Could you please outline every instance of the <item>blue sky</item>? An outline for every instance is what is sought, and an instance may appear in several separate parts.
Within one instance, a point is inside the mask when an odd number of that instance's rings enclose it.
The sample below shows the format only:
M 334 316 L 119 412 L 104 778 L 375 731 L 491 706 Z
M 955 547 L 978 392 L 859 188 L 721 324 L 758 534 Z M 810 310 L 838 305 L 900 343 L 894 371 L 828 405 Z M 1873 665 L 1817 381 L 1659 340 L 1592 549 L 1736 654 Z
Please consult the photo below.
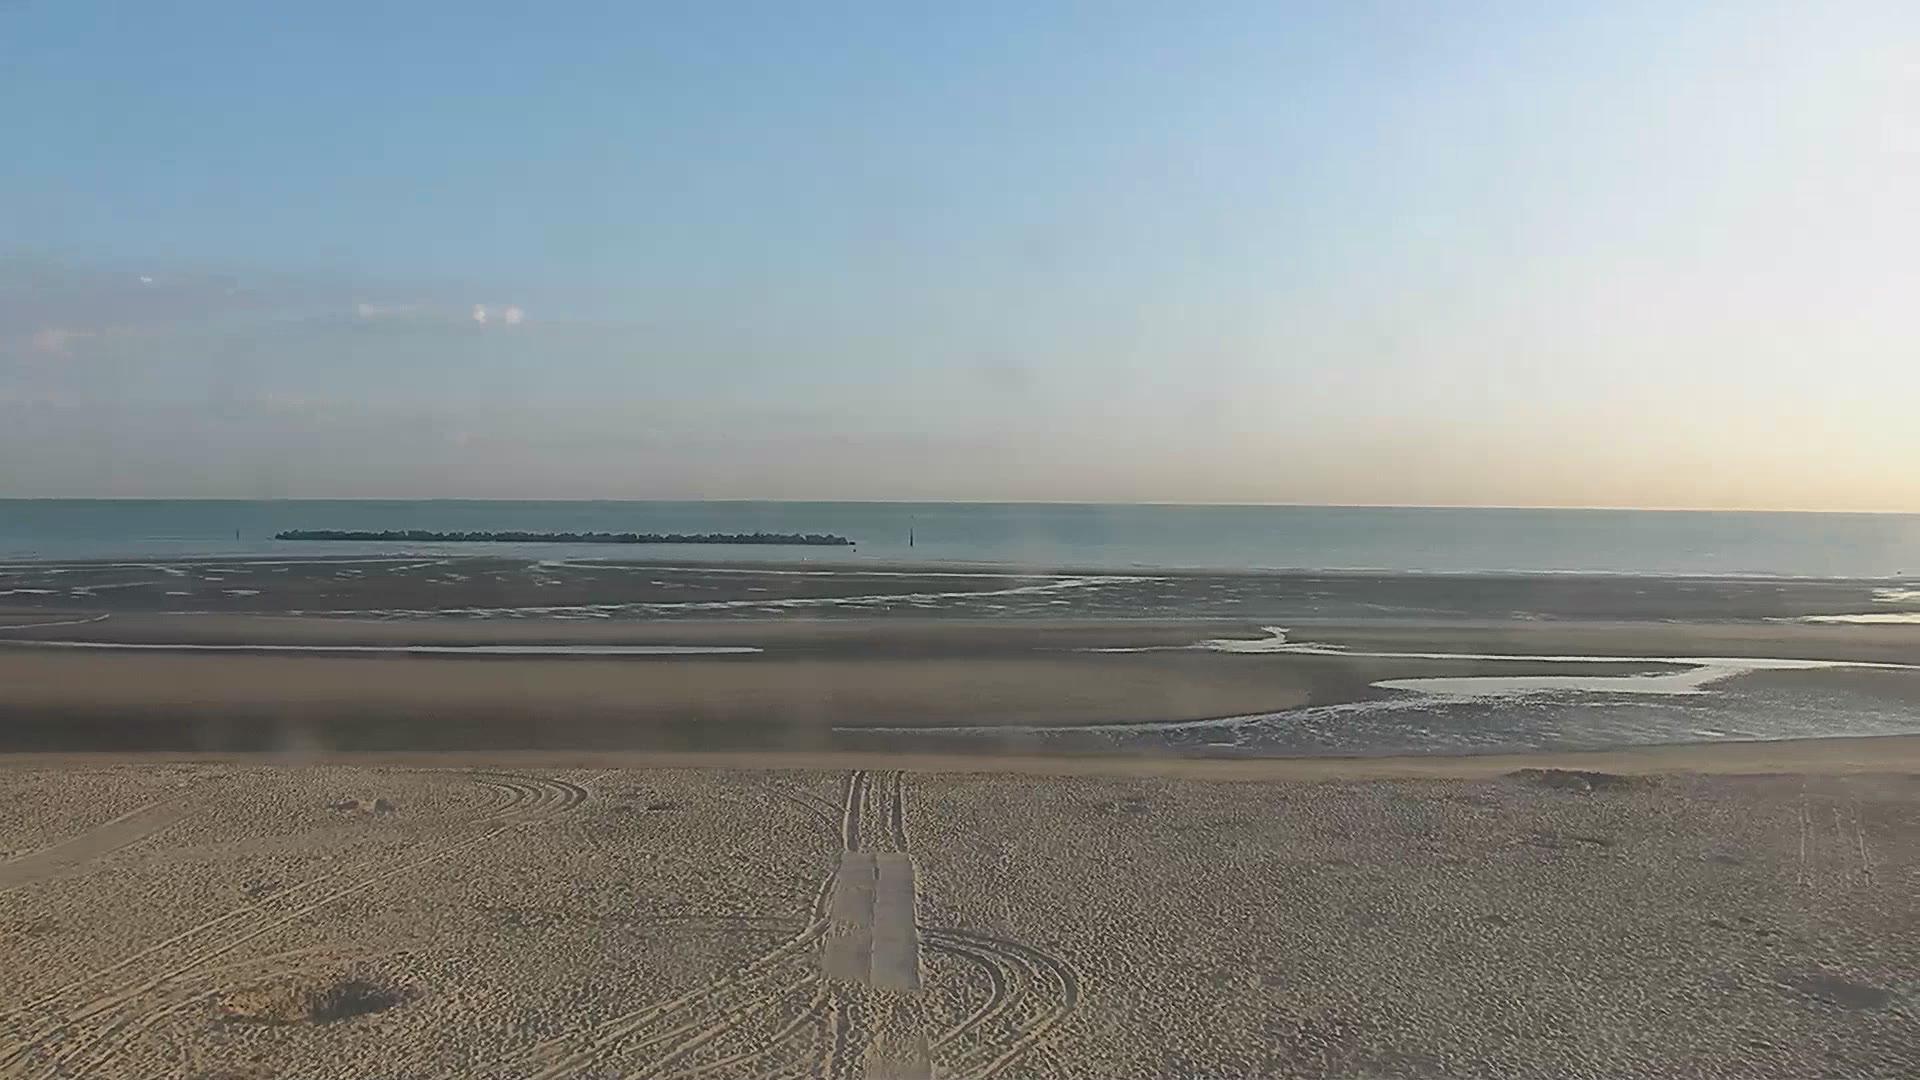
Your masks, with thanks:
M 650 5 L 118 5 L 27 0 L 0 6 L 0 115 L 7 117 L 0 218 L 0 495 L 916 498 L 1777 507 L 1920 510 L 1920 259 L 1920 8 L 1904 2 L 1795 5 L 1284 4 Z

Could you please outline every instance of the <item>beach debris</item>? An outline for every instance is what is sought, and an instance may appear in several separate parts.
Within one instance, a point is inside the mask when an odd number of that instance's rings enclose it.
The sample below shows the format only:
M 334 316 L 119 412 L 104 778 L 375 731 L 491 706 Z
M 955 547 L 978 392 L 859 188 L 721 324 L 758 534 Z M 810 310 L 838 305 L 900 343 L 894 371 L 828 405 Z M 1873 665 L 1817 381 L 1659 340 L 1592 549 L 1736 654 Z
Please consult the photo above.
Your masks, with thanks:
M 398 991 L 367 979 L 338 974 L 328 976 L 290 977 L 283 981 L 233 991 L 220 996 L 216 1003 L 216 1011 L 220 1018 L 231 1022 L 282 1025 L 305 1023 L 328 1023 L 385 1010 L 401 1003 L 405 996 Z
M 1596 771 L 1549 768 L 1523 768 L 1505 774 L 1507 778 L 1540 787 L 1584 793 L 1625 789 L 1642 783 L 1638 778 Z

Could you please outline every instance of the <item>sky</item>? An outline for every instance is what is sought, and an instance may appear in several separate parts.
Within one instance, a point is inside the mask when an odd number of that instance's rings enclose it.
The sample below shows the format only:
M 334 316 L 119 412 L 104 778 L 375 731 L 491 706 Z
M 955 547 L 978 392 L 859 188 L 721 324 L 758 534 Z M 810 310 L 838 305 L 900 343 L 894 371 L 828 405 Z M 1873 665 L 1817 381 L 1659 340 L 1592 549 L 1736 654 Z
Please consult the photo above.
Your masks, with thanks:
M 1139 3 L 311 4 L 0 2 L 0 496 L 913 499 L 1687 507 L 1920 511 L 1920 8 L 1914 3 Z

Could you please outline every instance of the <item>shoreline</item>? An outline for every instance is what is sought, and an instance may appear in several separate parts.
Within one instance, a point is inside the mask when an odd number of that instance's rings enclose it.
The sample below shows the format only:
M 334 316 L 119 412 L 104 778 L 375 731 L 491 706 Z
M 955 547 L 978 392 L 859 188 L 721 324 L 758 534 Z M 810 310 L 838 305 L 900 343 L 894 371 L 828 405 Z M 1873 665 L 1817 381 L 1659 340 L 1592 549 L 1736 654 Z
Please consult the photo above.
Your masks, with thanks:
M 799 573 L 825 576 L 870 574 L 1005 577 L 1325 578 L 1346 580 L 1451 579 L 1591 579 L 1612 582 L 1621 581 L 1838 584 L 1879 584 L 1904 581 L 1920 583 L 1920 574 L 1904 570 L 1880 574 L 1804 574 L 1769 571 L 1667 571 L 1582 568 L 1480 568 L 1435 570 L 1360 566 L 1224 566 L 1129 563 L 1101 564 L 952 559 L 904 559 L 882 556 L 866 559 L 751 558 L 702 560 L 699 556 L 655 558 L 533 553 L 512 542 L 501 542 L 502 551 L 479 550 L 480 541 L 437 541 L 453 550 L 271 551 L 104 555 L 75 558 L 0 554 L 0 571 L 48 568 L 106 569 L 162 566 L 330 564 L 396 562 L 461 559 L 600 567 L 727 573 Z M 580 545 L 601 548 L 622 546 L 588 541 Z M 333 545 L 353 541 L 289 541 Z
M 149 612 L 70 608 L 0 609 L 0 650 L 56 640 L 111 644 L 303 645 L 718 644 L 773 646 L 780 654 L 977 655 L 1008 652 L 1165 650 L 1236 638 L 1256 647 L 1272 637 L 1276 627 L 1261 620 L 1210 614 L 1060 617 L 941 616 L 618 619 L 518 618 L 407 618 L 235 611 Z M 1638 619 L 1576 620 L 1353 618 L 1294 618 L 1279 627 L 1293 644 L 1312 643 L 1348 650 L 1352 656 L 1376 650 L 1493 654 L 1595 656 L 1626 662 L 1686 655 L 1801 657 L 1846 662 L 1920 662 L 1920 625 L 1790 622 L 1680 622 Z
M 1575 751 L 1672 744 L 1696 734 L 1725 741 L 1920 733 L 1920 671 L 1913 670 L 1915 628 L 1512 622 L 1500 625 L 1350 623 L 1300 630 L 1301 650 L 1260 648 L 1269 636 L 1249 623 L 945 618 L 607 621 L 509 620 L 341 620 L 259 615 L 114 613 L 97 622 L 0 630 L 0 752 L 267 752 L 291 747 L 344 752 L 918 752 L 945 755 L 1150 752 L 1258 758 L 1440 752 Z M 1706 662 L 1685 657 L 1753 659 L 1680 686 Z M 1642 710 L 1652 693 L 1685 712 Z
M 1920 733 L 1920 626 L 1801 623 L 1809 615 L 1920 607 L 1920 592 L 1859 584 L 1638 578 L 1209 574 L 1010 575 L 842 568 L 772 569 L 465 557 L 104 564 L 0 573 L 0 752 L 187 751 L 919 752 L 946 755 L 1140 752 L 1255 757 L 1603 750 L 1702 739 L 1733 741 Z
M 1527 619 L 1546 623 L 1630 621 L 1786 625 L 1804 619 L 1920 614 L 1920 590 L 1896 583 L 1902 579 L 1720 577 L 1575 573 L 1434 573 L 1430 572 L 1093 568 L 900 562 L 710 562 L 682 557 L 657 560 L 542 559 L 467 551 L 445 554 L 23 563 L 0 567 L 0 614 L 71 611 L 125 615 L 243 614 L 338 618 L 642 622 L 722 617 L 758 621 L 804 618 L 945 618 L 1218 620 L 1285 626 L 1302 620 L 1435 622 Z
M 1588 771 L 1634 776 L 1689 775 L 1855 775 L 1920 773 L 1920 734 L 1743 741 L 1685 742 L 1608 750 L 1267 757 L 1207 757 L 1137 754 L 986 754 L 868 751 L 757 750 L 747 751 L 532 750 L 195 752 L 191 751 L 0 752 L 0 770 L 190 763 L 304 766 L 317 765 L 457 769 L 477 767 L 834 771 L 852 769 L 895 769 L 910 773 L 1084 777 L 1142 777 L 1226 781 L 1437 779 L 1485 779 L 1528 768 Z

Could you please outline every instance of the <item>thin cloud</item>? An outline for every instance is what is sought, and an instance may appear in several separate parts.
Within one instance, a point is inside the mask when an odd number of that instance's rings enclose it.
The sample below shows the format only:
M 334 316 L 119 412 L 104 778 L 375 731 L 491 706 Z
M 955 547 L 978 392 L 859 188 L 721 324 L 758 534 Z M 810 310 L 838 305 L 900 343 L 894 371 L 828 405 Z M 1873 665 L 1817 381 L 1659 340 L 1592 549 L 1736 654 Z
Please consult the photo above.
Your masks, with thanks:
M 46 258 L 0 255 L 0 346 L 50 353 L 63 351 L 83 337 L 141 331 L 235 319 L 309 313 L 337 302 L 326 287 L 287 277 L 261 276 L 257 287 L 245 287 L 232 275 L 182 271 L 138 272 L 85 266 Z
M 497 319 L 500 324 L 508 326 L 518 326 L 525 320 L 525 310 L 516 305 L 494 306 L 483 304 L 474 304 L 471 310 L 470 319 L 477 324 L 488 325 Z
M 420 310 L 420 305 L 413 303 L 383 303 L 362 301 L 355 304 L 355 311 L 358 317 L 365 320 L 411 316 Z
M 68 354 L 70 343 L 80 339 L 96 336 L 96 331 L 70 329 L 62 327 L 46 327 L 35 332 L 28 338 L 28 347 L 30 351 L 44 355 L 62 356 Z

